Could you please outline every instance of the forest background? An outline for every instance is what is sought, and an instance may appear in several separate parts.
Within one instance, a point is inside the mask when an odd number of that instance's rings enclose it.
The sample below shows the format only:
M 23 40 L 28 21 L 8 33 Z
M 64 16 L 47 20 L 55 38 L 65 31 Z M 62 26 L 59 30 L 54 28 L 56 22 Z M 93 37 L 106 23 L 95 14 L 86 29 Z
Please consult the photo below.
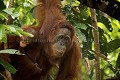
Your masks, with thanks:
M 82 74 L 83 80 L 89 80 L 102 79 L 100 80 L 109 79 L 120 79 L 120 32 L 120 20 L 118 15 L 118 18 L 114 17 L 114 14 L 113 17 L 112 17 L 103 12 L 102 11 L 93 9 L 78 1 L 83 1 L 81 0 L 63 0 L 61 1 L 62 5 L 62 11 L 66 17 L 68 21 L 72 23 L 74 25 L 76 32 L 77 37 L 79 40 L 80 46 L 82 49 L 82 63 L 80 63 L 82 67 Z M 35 8 L 37 4 L 34 3 L 33 0 L 0 0 L 0 42 L 5 42 L 3 43 L 7 44 L 7 34 L 14 34 L 20 36 L 24 35 L 31 36 L 33 36 L 32 35 L 23 31 L 22 32 L 21 26 L 26 25 L 36 25 L 37 23 L 35 19 L 34 18 L 34 8 Z M 16 69 L 11 65 L 0 59 L 0 68 L 3 67 L 13 74 L 16 72 Z M 20 53 L 13 49 L 10 50 L 8 49 L 4 50 L 0 50 L 0 53 L 17 54 L 19 55 Z M 3 76 L 0 72 L 0 77 L 2 78 Z M 115 0 L 118 1 L 120 4 L 120 0 Z M 116 5 L 116 7 L 118 7 L 119 8 L 120 7 Z M 14 1 L 14 3 L 12 2 L 10 1 Z M 109 0 L 108 4 L 110 2 Z M 96 1 L 98 0 L 93 0 Z M 95 8 L 97 7 L 92 7 Z

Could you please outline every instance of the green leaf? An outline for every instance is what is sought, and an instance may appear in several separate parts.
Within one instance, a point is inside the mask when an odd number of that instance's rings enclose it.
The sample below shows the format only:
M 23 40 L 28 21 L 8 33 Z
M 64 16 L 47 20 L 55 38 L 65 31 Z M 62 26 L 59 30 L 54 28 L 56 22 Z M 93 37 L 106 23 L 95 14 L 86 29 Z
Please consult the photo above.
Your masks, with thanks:
M 25 55 L 21 53 L 20 52 L 19 50 L 11 49 L 6 49 L 4 50 L 0 50 L 0 54 L 12 54 L 21 55 Z
M 6 40 L 6 33 L 4 25 L 0 24 L 0 41 L 5 42 L 6 42 L 7 38 Z
M 120 75 L 118 72 L 118 71 L 112 64 L 109 60 L 107 61 L 109 65 L 108 64 L 108 68 L 110 68 L 114 73 L 114 75 L 115 73 L 118 78 Z
M 92 80 L 92 78 L 94 74 L 94 68 L 92 68 L 89 76 L 90 80 Z
M 25 13 L 21 21 L 20 22 L 21 25 L 25 24 L 28 25 L 32 25 L 29 23 L 33 21 L 31 21 L 31 17 L 30 13 L 33 13 L 34 15 L 33 10 L 38 6 L 34 6 L 34 7 L 30 9 L 30 10 Z M 33 20 L 33 15 L 32 18 Z
M 33 37 L 34 37 L 34 35 L 24 31 L 20 30 L 18 30 L 18 32 L 26 36 Z
M 1 26 L 0 27 L 0 40 L 2 40 L 2 34 L 3 30 Z
M 71 6 L 79 6 L 80 2 L 79 1 L 75 1 Z
M 0 60 L 0 64 L 11 73 L 15 74 L 17 70 L 10 64 L 1 59 Z
M 111 32 L 112 32 L 113 28 L 112 29 L 111 23 L 108 18 L 104 17 L 105 16 L 100 16 L 98 15 L 97 21 L 103 23 L 107 29 Z
M 11 32 L 16 32 L 15 28 L 11 26 L 7 25 L 2 25 L 6 28 L 5 29 Z
M 84 42 L 86 42 L 86 37 L 80 30 L 80 35 L 79 33 L 80 39 Z
M 9 27 L 10 31 L 12 32 L 16 32 L 16 29 L 13 27 Z
M 89 27 L 83 23 L 79 23 L 75 25 L 75 27 L 81 29 L 85 30 Z
M 120 61 L 120 52 L 119 54 L 116 62 L 116 66 L 119 70 L 120 68 L 120 63 L 119 65 Z
M 2 34 L 4 35 L 2 39 L 2 42 L 7 43 L 7 34 L 6 33 Z
M 107 44 L 107 50 L 108 52 L 112 52 L 119 48 L 120 46 L 120 39 L 117 39 L 113 40 L 108 43 Z
M 86 42 L 86 36 L 78 29 L 76 29 L 76 34 L 78 37 L 80 42 L 83 42 L 81 41 Z
M 22 28 L 16 25 L 10 25 L 8 26 L 13 27 L 17 30 L 22 30 Z
M 87 19 L 90 15 L 90 11 L 88 7 L 81 5 L 79 7 L 80 11 L 80 15 L 79 13 L 81 19 Z
M 15 9 L 16 8 L 7 8 L 3 10 L 5 12 L 10 15 L 12 15 L 12 14 Z
M 2 20 L 5 19 L 7 20 L 7 18 L 4 14 L 0 13 L 0 17 Z
M 17 30 L 14 34 L 19 36 L 22 37 L 24 35 L 20 34 Z
M 19 17 L 21 15 L 17 12 L 13 12 L 15 13 L 12 13 L 12 15 L 15 19 L 15 17 Z
M 16 9 L 14 8 L 7 8 L 3 10 L 4 12 L 12 16 L 13 18 L 21 16 L 19 15 L 21 14 L 17 11 L 13 11 Z
M 20 36 L 21 38 L 22 34 L 19 33 L 20 30 L 23 31 L 21 28 L 21 27 L 14 25 L 9 25 L 9 27 L 10 31 L 14 33 L 16 35 Z

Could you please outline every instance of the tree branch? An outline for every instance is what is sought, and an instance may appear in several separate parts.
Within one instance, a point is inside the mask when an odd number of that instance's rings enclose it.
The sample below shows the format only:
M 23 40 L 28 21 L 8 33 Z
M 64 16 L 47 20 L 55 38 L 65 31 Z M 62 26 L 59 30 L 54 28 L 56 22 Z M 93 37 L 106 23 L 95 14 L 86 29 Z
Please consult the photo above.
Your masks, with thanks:
M 120 2 L 119 2 L 116 0 L 77 0 L 80 2 L 88 6 L 89 7 L 100 10 L 100 11 L 104 12 L 110 16 L 120 21 L 120 15 L 119 17 L 120 13 Z
M 92 25 L 95 29 L 93 29 L 93 36 L 94 36 L 94 49 L 95 49 L 95 52 L 100 53 L 100 45 L 99 45 L 99 32 L 98 33 L 97 18 L 96 18 L 96 10 L 91 8 L 91 20 L 92 20 Z M 99 60 L 99 56 L 98 55 L 95 55 L 96 60 L 95 61 L 96 80 L 101 80 L 101 72 L 100 72 L 100 60 Z M 96 29 L 96 30 L 95 30 Z

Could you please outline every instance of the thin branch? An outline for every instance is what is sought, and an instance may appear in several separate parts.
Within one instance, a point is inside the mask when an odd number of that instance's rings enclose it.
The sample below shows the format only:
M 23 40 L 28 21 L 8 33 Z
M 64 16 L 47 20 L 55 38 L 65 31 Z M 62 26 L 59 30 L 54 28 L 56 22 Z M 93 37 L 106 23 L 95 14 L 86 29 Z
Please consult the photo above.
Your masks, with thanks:
M 88 50 L 91 52 L 93 52 L 98 56 L 104 59 L 105 60 L 109 60 L 104 54 L 100 53 L 97 52 L 93 50 Z
M 92 26 L 96 29 L 93 29 L 94 42 L 94 46 L 95 52 L 100 53 L 100 49 L 99 40 L 99 35 L 98 28 L 97 24 L 96 13 L 95 9 L 91 9 L 91 14 Z M 95 61 L 95 66 L 96 76 L 96 80 L 101 80 L 101 76 L 100 67 L 100 63 L 99 56 L 97 55 L 95 55 L 96 60 Z

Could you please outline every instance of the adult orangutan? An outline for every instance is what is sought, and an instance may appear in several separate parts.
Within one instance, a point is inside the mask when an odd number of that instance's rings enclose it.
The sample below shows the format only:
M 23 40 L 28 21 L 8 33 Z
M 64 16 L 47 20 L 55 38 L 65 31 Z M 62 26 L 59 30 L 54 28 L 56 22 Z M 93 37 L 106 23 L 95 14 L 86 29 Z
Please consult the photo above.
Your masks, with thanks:
M 22 27 L 24 31 L 26 31 L 31 33 L 35 36 L 32 38 L 24 36 L 23 36 L 19 44 L 17 42 L 15 46 L 11 46 L 8 48 L 12 48 L 20 50 L 23 54 L 26 54 L 24 56 L 12 55 L 10 56 L 11 62 L 11 64 L 18 70 L 15 75 L 14 73 L 12 76 L 13 80 L 49 80 L 50 70 L 53 68 L 51 67 L 56 67 L 58 68 L 57 75 L 55 80 L 80 80 L 80 68 L 78 62 L 79 64 L 80 54 L 80 49 L 75 35 L 75 31 L 73 26 L 68 22 L 66 20 L 62 13 L 61 13 L 60 9 L 61 3 L 60 5 L 60 0 L 39 0 L 37 1 L 41 3 L 36 9 L 36 19 L 38 20 L 39 24 L 40 25 L 36 27 L 32 26 L 26 27 Z M 10 42 L 7 44 L 12 45 Z M 12 38 L 8 38 L 9 41 Z

